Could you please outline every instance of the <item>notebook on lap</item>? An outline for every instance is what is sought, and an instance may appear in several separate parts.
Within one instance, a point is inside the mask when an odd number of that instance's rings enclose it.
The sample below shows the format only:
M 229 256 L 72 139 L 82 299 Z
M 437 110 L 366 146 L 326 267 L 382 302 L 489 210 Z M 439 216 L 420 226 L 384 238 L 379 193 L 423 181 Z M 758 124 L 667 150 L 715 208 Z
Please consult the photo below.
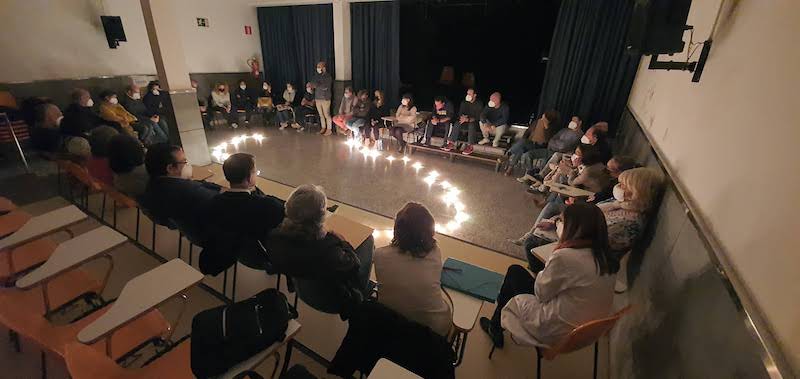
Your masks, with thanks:
M 448 258 L 445 262 L 441 277 L 441 282 L 443 286 L 466 294 L 488 302 L 495 302 L 503 281 L 503 275 L 468 263 L 451 258 Z

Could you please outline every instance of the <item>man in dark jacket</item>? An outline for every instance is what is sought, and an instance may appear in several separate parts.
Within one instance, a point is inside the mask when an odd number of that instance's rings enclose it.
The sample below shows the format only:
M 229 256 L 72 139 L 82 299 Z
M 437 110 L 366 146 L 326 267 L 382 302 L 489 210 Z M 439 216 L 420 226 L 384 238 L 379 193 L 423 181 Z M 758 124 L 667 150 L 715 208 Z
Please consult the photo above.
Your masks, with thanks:
M 136 84 L 132 84 L 126 87 L 125 96 L 119 99 L 119 103 L 129 112 L 135 116 L 138 120 L 148 118 L 148 110 L 141 98 L 140 88 Z
M 477 142 L 478 122 L 484 107 L 482 101 L 478 100 L 476 92 L 473 88 L 468 88 L 465 99 L 460 104 L 458 113 L 459 115 L 457 122 L 454 122 L 450 132 L 447 137 L 448 142 L 443 149 L 446 151 L 452 151 L 456 146 L 460 133 L 463 128 L 468 128 L 468 141 L 467 145 L 461 153 L 465 155 L 469 155 L 473 153 L 473 145 Z
M 266 268 L 264 262 L 258 259 L 263 252 L 260 246 L 266 246 L 266 241 L 270 232 L 281 223 L 284 217 L 284 206 L 282 201 L 275 197 L 265 195 L 256 186 L 257 171 L 254 156 L 244 153 L 236 153 L 227 158 L 223 165 L 223 172 L 231 188 L 217 195 L 207 203 L 204 213 L 205 231 L 208 238 L 207 248 L 203 252 L 202 262 L 208 259 L 219 264 L 218 269 L 226 269 L 240 256 L 244 254 L 245 265 L 257 268 Z
M 320 118 L 321 130 L 320 134 L 330 135 L 336 132 L 332 127 L 332 120 L 330 111 L 331 103 L 331 95 L 333 80 L 331 75 L 327 71 L 327 64 L 323 61 L 319 61 L 316 66 L 316 72 L 311 81 L 314 89 L 315 102 Z
M 167 219 L 173 221 L 188 238 L 197 244 L 202 246 L 204 238 L 202 231 L 203 211 L 211 199 L 219 193 L 221 187 L 216 184 L 192 180 L 192 166 L 187 160 L 182 147 L 166 144 L 156 144 L 149 148 L 145 157 L 145 165 L 150 179 L 141 200 L 143 208 L 162 220 Z
M 493 92 L 487 105 L 480 116 L 480 128 L 484 137 L 479 143 L 481 146 L 492 142 L 492 147 L 498 147 L 502 136 L 509 127 L 510 115 L 510 111 L 508 106 L 502 102 L 502 95 L 498 92 Z M 489 138 L 490 134 L 494 134 L 494 139 L 490 142 Z
M 435 128 L 443 129 L 446 137 L 449 133 L 455 116 L 455 112 L 452 103 L 442 96 L 437 96 L 434 100 L 434 107 L 431 118 L 426 125 L 423 144 L 430 145 L 433 132 Z
M 82 137 L 87 138 L 89 131 L 100 125 L 110 125 L 115 123 L 105 121 L 96 113 L 92 109 L 94 103 L 89 92 L 84 89 L 75 89 L 72 94 L 72 103 L 63 111 L 63 117 L 60 127 L 62 134 L 73 137 Z

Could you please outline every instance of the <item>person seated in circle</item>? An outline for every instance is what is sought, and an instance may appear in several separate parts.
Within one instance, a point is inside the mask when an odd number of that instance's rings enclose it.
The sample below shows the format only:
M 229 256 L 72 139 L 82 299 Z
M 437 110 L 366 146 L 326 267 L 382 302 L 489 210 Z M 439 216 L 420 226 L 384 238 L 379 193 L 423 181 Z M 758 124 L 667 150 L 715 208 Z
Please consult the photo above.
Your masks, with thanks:
M 514 341 L 527 345 L 551 347 L 559 343 L 577 326 L 587 322 L 609 316 L 612 312 L 615 278 L 619 265 L 609 246 L 606 219 L 598 206 L 591 204 L 573 204 L 565 208 L 557 223 L 558 244 L 541 272 L 535 277 L 520 265 L 512 265 L 508 269 L 496 301 L 497 306 L 491 319 L 482 316 L 479 322 L 482 330 L 489 335 L 495 347 L 502 348 L 504 344 L 504 330 L 509 332 Z
M 409 133 L 415 129 L 417 122 L 417 109 L 414 105 L 413 96 L 409 93 L 402 95 L 401 104 L 397 109 L 395 116 L 395 120 L 389 133 L 397 140 L 399 145 L 398 152 L 403 153 L 406 143 L 403 137 L 403 133 Z
M 271 232 L 268 240 L 271 261 L 275 270 L 292 278 L 299 296 L 308 305 L 322 312 L 345 315 L 366 297 L 374 250 L 374 240 L 371 235 L 359 246 L 355 248 L 338 233 L 326 229 L 325 225 L 327 197 L 321 187 L 306 184 L 296 188 L 285 203 L 285 216 L 280 225 Z
M 333 117 L 333 123 L 343 132 L 347 131 L 346 122 L 349 121 L 353 116 L 353 107 L 358 100 L 356 96 L 354 95 L 352 87 L 348 86 L 344 89 L 343 99 L 341 101 L 337 115 Z
M 435 332 L 443 336 L 447 336 L 452 326 L 452 311 L 441 288 L 442 255 L 435 239 L 435 220 L 426 207 L 419 203 L 409 202 L 396 215 L 394 227 L 394 236 L 390 245 L 377 249 L 374 256 L 376 278 L 380 285 L 379 302 L 396 311 L 408 319 L 429 327 Z
M 364 128 L 369 124 L 369 118 L 373 104 L 369 101 L 368 92 L 362 89 L 358 91 L 357 100 L 353 107 L 353 117 L 345 123 L 346 127 L 352 132 L 355 139 L 357 140 L 361 139 L 363 143 L 367 136 L 364 135 Z M 374 142 L 374 141 L 370 135 L 370 148 Z

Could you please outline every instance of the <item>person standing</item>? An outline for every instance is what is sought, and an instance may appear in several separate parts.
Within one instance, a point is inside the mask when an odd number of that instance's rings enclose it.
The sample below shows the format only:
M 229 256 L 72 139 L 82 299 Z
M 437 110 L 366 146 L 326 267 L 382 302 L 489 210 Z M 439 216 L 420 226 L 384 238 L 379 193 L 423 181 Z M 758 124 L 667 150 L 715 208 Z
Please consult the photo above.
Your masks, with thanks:
M 326 62 L 321 61 L 316 64 L 316 73 L 311 82 L 314 89 L 314 98 L 319 115 L 321 128 L 320 134 L 329 135 L 335 133 L 332 127 L 332 120 L 330 112 L 332 86 L 333 80 L 331 75 L 327 73 Z
M 479 144 L 484 145 L 492 142 L 492 147 L 498 147 L 500 139 L 508 128 L 510 110 L 508 106 L 502 102 L 502 97 L 500 92 L 493 92 L 487 106 L 480 115 L 480 127 L 483 137 Z M 489 138 L 489 134 L 494 134 L 494 138 L 491 142 Z

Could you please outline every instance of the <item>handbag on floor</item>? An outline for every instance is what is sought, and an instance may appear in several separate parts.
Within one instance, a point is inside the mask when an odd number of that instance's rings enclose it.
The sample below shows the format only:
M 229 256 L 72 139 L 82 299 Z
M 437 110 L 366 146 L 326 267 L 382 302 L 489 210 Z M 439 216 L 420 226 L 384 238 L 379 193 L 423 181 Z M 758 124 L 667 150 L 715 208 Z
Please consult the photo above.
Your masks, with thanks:
M 230 305 L 225 305 L 199 312 L 192 320 L 191 341 L 191 370 L 197 378 L 206 378 L 220 375 L 235 365 L 247 359 L 275 343 L 284 339 L 290 316 L 288 303 L 285 295 L 273 288 L 261 292 L 250 298 Z

